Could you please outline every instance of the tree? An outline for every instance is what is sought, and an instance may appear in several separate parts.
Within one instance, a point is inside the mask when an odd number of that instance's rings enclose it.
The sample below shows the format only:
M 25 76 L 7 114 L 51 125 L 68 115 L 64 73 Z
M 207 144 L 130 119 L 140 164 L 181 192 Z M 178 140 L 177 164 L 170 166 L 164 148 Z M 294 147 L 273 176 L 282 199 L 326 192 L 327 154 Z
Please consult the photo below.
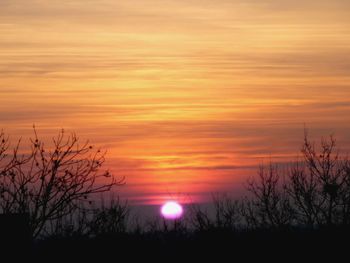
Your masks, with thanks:
M 290 183 L 286 186 L 298 213 L 299 223 L 311 226 L 324 225 L 331 226 L 335 224 L 339 224 L 348 225 L 350 217 L 350 183 L 349 162 L 347 158 L 340 155 L 336 147 L 336 140 L 331 136 L 327 139 L 322 139 L 319 151 L 316 149 L 315 144 L 310 141 L 306 131 L 302 148 L 303 162 L 299 162 L 290 170 Z
M 350 222 L 350 164 L 347 158 L 340 155 L 336 147 L 336 140 L 331 136 L 327 139 L 322 139 L 319 149 L 309 139 L 306 131 L 301 151 L 302 153 L 302 160 L 298 160 L 290 165 L 288 173 L 284 173 L 274 165 L 267 166 L 262 166 L 259 171 L 258 177 L 248 183 L 248 189 L 252 194 L 252 198 L 245 201 L 244 206 L 243 213 L 247 223 L 251 226 L 277 227 L 289 225 L 305 226 L 310 228 L 324 226 L 344 225 L 348 226 Z
M 293 207 L 291 206 L 291 202 L 285 187 L 285 182 L 282 182 L 283 177 L 280 172 L 277 166 L 270 163 L 270 166 L 261 166 L 258 172 L 258 177 L 252 180 L 248 181 L 248 191 L 252 194 L 252 198 L 245 201 L 243 209 L 243 214 L 249 226 L 254 227 L 284 227 L 289 226 L 293 223 L 294 215 Z
M 94 209 L 92 217 L 89 221 L 88 225 L 89 227 L 89 234 L 95 236 L 99 236 L 114 235 L 124 233 L 126 233 L 127 229 L 127 220 L 130 214 L 130 209 L 127 203 L 128 202 L 122 203 L 119 198 L 112 198 L 108 206 L 105 205 L 104 200 L 102 200 L 101 207 Z
M 124 178 L 118 180 L 108 171 L 100 171 L 105 159 L 105 153 L 98 149 L 94 151 L 94 147 L 87 142 L 81 144 L 77 136 L 73 133 L 66 135 L 63 129 L 58 135 L 52 139 L 52 147 L 45 147 L 44 142 L 40 140 L 34 126 L 34 138 L 30 140 L 30 149 L 20 151 L 21 139 L 10 153 L 10 140 L 2 131 L 0 135 L 0 212 L 7 214 L 14 213 L 29 214 L 30 227 L 33 238 L 38 237 L 50 221 L 57 220 L 71 213 L 78 208 L 80 202 L 89 202 L 89 198 L 94 194 L 109 191 L 115 186 L 123 184 Z

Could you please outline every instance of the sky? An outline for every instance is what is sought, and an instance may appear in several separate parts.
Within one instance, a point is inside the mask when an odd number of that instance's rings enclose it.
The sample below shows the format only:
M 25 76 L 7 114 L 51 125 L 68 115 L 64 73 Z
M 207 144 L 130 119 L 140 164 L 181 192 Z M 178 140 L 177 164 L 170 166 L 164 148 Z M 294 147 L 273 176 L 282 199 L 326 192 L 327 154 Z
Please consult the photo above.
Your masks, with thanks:
M 160 204 L 169 199 L 175 199 L 181 202 L 205 202 L 216 192 L 242 193 L 246 179 L 255 175 L 257 165 L 267 161 L 286 163 L 295 159 L 300 150 L 305 124 L 314 140 L 334 133 L 342 149 L 347 150 L 350 146 L 350 0 L 265 0 L 130 0 L 126 1 L 110 0 L 0 0 L 0 128 L 15 138 L 20 136 L 27 138 L 32 135 L 32 124 L 36 125 L 39 135 L 48 140 L 61 128 L 76 132 L 82 140 L 88 139 L 97 146 L 108 150 L 106 166 L 117 176 L 126 176 L 126 185 L 116 191 L 133 204 Z

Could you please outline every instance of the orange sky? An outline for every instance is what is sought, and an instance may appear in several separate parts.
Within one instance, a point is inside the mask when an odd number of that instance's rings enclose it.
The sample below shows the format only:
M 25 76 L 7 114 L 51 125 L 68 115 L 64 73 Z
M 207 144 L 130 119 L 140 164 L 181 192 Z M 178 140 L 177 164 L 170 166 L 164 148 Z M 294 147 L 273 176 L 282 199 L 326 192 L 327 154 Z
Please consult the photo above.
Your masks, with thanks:
M 265 158 L 285 162 L 297 154 L 302 140 L 304 122 L 309 127 L 314 138 L 334 132 L 344 149 L 350 145 L 350 1 L 346 0 L 266 0 L 130 0 L 126 1 L 108 0 L 71 0 L 67 1 L 49 0 L 0 0 L 0 123 L 6 132 L 15 136 L 29 136 L 33 122 L 43 137 L 50 137 L 60 128 L 75 131 L 83 139 L 88 139 L 108 150 L 108 165 L 118 175 L 126 175 L 126 184 L 121 194 L 136 203 L 158 203 L 170 198 L 190 199 L 203 201 L 210 197 L 210 192 L 223 191 L 239 192 L 245 179 L 255 173 L 255 166 Z

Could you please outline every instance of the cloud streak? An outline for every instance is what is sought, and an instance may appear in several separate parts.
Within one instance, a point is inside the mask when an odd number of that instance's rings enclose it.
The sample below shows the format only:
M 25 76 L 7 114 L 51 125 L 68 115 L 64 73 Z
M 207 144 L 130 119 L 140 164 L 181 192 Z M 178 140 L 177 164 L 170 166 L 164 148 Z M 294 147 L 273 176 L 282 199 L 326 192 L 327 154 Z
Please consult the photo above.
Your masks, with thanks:
M 334 132 L 344 143 L 345 148 L 349 146 L 350 112 L 350 3 L 346 0 L 325 1 L 259 0 L 203 0 L 132 0 L 128 1 L 96 0 L 43 1 L 39 0 L 1 0 L 0 6 L 0 123 L 7 132 L 16 136 L 30 137 L 33 122 L 43 131 L 42 135 L 48 139 L 60 128 L 71 130 L 109 150 L 108 166 L 117 173 L 127 176 L 128 185 L 123 192 L 126 197 L 157 202 L 166 198 L 166 193 L 189 192 L 205 201 L 204 193 L 237 189 L 242 181 L 253 174 L 256 165 L 267 157 L 286 163 L 297 155 L 305 122 L 312 131 L 315 138 Z

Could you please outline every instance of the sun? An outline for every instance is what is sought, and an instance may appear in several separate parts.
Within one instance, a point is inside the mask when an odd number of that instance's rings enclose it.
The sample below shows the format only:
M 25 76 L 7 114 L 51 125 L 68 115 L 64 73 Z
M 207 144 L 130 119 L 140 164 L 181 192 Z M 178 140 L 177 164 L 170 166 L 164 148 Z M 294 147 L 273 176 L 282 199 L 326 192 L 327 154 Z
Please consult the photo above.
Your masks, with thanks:
M 164 218 L 169 219 L 179 219 L 183 214 L 183 207 L 178 203 L 174 201 L 167 201 L 161 208 L 161 213 Z

